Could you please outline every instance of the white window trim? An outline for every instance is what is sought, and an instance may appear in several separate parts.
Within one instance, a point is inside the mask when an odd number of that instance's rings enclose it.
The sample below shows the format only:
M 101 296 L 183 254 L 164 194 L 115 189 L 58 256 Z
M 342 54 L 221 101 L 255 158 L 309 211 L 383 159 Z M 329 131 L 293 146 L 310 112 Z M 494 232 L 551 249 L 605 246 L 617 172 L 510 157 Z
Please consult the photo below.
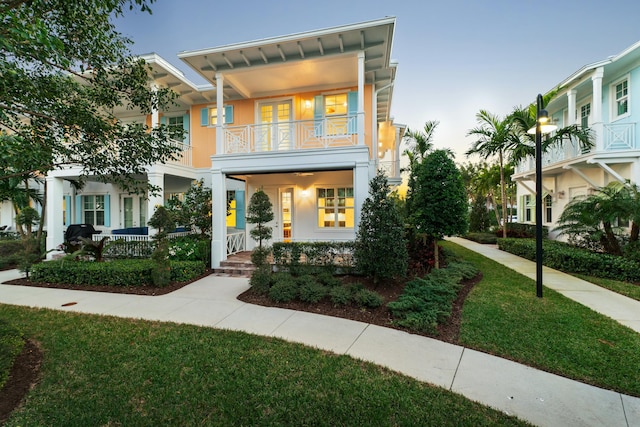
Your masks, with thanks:
M 315 225 L 316 231 L 321 232 L 351 231 L 355 230 L 355 226 L 353 227 L 341 227 L 337 226 L 329 227 L 322 227 L 318 226 L 318 217 L 319 213 L 318 198 L 318 189 L 333 189 L 337 191 L 340 188 L 349 188 L 353 190 L 354 206 L 352 207 L 344 207 L 347 209 L 351 209 L 355 212 L 355 190 L 353 185 L 329 184 L 324 185 L 315 185 L 313 188 L 314 205 L 315 213 Z M 337 198 L 337 195 L 334 197 Z
M 582 121 L 582 108 L 586 106 L 586 105 L 590 105 L 590 109 L 588 117 L 588 126 L 591 126 L 592 123 L 593 107 L 592 99 L 590 97 L 584 99 L 576 105 L 575 120 L 575 124 L 581 125 Z
M 629 73 L 611 83 L 609 87 L 610 93 L 610 121 L 613 122 L 631 116 L 631 79 Z M 616 85 L 626 80 L 627 82 L 627 112 L 621 115 L 617 115 Z
M 86 212 L 93 212 L 93 221 L 89 223 L 96 227 L 104 227 L 105 218 L 106 214 L 105 203 L 104 199 L 105 195 L 103 194 L 83 194 L 80 199 L 82 206 L 81 210 L 82 218 L 82 223 L 88 223 L 85 221 L 86 217 Z M 85 197 L 93 197 L 93 204 L 94 208 L 89 210 L 85 209 Z M 97 224 L 97 212 L 103 212 L 103 219 L 102 224 Z M 102 202 L 102 209 L 96 209 L 97 204 L 96 197 L 103 197 Z

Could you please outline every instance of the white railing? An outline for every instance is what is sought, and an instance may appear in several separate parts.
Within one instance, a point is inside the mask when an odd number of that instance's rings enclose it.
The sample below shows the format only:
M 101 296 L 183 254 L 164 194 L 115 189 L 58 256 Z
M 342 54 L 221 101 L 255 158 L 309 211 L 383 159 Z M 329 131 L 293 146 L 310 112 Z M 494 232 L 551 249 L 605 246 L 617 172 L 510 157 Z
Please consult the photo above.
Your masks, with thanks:
M 227 235 L 227 255 L 231 255 L 245 250 L 245 230 L 240 230 L 234 231 L 228 230 Z
M 147 235 L 116 234 L 103 233 L 99 234 L 93 234 L 91 238 L 95 241 L 100 241 L 103 237 L 108 237 L 110 241 L 121 240 L 128 242 L 137 241 L 147 242 L 153 240 L 153 236 Z M 170 233 L 166 236 L 170 239 L 181 237 L 189 235 L 194 233 L 187 231 L 181 232 Z
M 178 147 L 182 151 L 177 154 L 177 158 L 174 160 L 169 160 L 168 163 L 171 164 L 175 164 L 183 166 L 192 166 L 192 150 L 191 146 L 180 141 L 172 140 L 171 143 L 174 147 Z
M 378 170 L 384 172 L 388 178 L 400 178 L 400 164 L 399 159 L 395 161 L 386 161 L 378 163 Z
M 635 123 L 627 123 L 623 124 L 604 124 L 604 146 L 606 151 L 634 149 L 638 148 L 638 144 L 635 139 Z
M 338 116 L 325 119 L 285 122 L 270 124 L 255 124 L 240 126 L 224 127 L 224 154 L 262 152 L 328 148 L 346 146 L 352 146 L 357 144 L 357 116 Z

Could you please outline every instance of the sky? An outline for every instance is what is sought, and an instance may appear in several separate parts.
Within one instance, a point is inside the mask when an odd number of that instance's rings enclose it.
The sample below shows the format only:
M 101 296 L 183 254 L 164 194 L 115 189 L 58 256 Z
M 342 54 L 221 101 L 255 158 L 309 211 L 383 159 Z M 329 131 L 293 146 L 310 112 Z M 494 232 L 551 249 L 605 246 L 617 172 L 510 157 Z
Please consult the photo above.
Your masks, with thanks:
M 264 1 L 250 0 L 228 1 L 204 0 L 156 0 L 151 6 L 153 14 L 129 11 L 115 21 L 116 30 L 132 40 L 131 52 L 135 54 L 156 53 L 183 72 L 195 84 L 205 84 L 204 80 L 176 56 L 180 51 L 201 49 L 367 21 L 391 16 L 397 17 L 391 57 L 398 62 L 391 114 L 395 121 L 416 130 L 422 129 L 426 121 L 439 120 L 433 139 L 435 148 L 447 148 L 454 151 L 458 164 L 470 160 L 464 154 L 475 141 L 467 132 L 477 126 L 476 114 L 482 109 L 504 117 L 517 106 L 524 106 L 534 102 L 538 93 L 548 92 L 581 67 L 619 53 L 640 39 L 640 0 L 491 0 L 386 0 Z

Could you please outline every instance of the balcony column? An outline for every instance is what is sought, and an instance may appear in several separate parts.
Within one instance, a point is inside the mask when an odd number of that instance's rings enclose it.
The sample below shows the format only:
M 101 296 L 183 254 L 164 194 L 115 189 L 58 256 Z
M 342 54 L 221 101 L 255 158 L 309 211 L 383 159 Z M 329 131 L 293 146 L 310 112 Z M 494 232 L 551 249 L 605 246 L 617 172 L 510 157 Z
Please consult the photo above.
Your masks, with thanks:
M 377 102 L 378 92 L 374 90 L 372 98 L 372 104 L 371 108 L 372 114 L 372 123 L 371 127 L 372 143 L 372 157 L 378 165 L 380 159 L 379 158 L 379 151 L 380 153 L 379 144 L 379 137 L 377 117 Z
M 592 91 L 593 95 L 592 106 L 591 110 L 593 122 L 591 127 L 595 133 L 595 147 L 597 151 L 604 151 L 604 132 L 602 110 L 602 106 L 603 102 L 602 97 L 602 83 L 604 71 L 603 67 L 599 67 L 595 71 L 592 77 L 592 83 L 593 87 Z
M 353 179 L 354 195 L 354 226 L 355 230 L 358 230 L 361 214 L 362 206 L 368 195 L 370 174 L 369 167 L 371 162 L 356 162 Z
M 395 178 L 400 178 L 400 147 L 403 135 L 401 133 L 401 129 L 398 125 L 395 128 L 396 133 L 395 138 L 395 144 L 393 152 L 392 150 L 393 156 L 393 173 Z
M 224 76 L 220 73 L 216 73 L 216 107 L 217 111 L 216 134 L 216 154 L 224 154 L 224 131 L 223 127 L 224 101 L 224 93 L 223 89 L 224 81 Z
M 226 185 L 225 176 L 220 168 L 211 170 L 212 176 L 212 226 L 211 259 L 211 267 L 214 268 L 220 267 L 221 261 L 227 260 L 227 240 L 226 217 Z
M 149 221 L 155 212 L 156 208 L 164 205 L 164 174 L 160 172 L 148 172 L 147 175 L 149 184 L 159 188 L 158 194 L 154 195 L 149 194 L 148 198 L 146 219 Z M 157 230 L 149 227 L 149 236 L 157 234 Z M 146 225 L 141 224 L 142 227 Z
M 365 124 L 364 101 L 365 66 L 365 55 L 364 51 L 360 51 L 357 58 L 358 60 L 358 96 L 357 119 L 357 125 L 358 145 L 365 145 Z
M 63 214 L 64 180 L 61 178 L 46 176 L 46 183 L 47 188 L 46 197 L 46 206 L 45 217 L 47 233 L 46 241 L 47 259 L 51 259 L 54 254 L 48 251 L 55 250 L 64 241 L 64 234 L 63 230 L 64 222 Z M 67 210 L 71 210 L 71 206 L 67 206 Z
M 573 125 L 577 123 L 576 102 L 577 89 L 572 89 L 567 92 L 568 106 L 568 121 L 567 126 Z
M 159 111 L 156 106 L 152 106 L 151 117 L 151 127 L 154 128 L 158 127 L 159 123 Z M 157 91 L 157 87 L 154 83 L 151 88 L 152 92 L 155 94 Z

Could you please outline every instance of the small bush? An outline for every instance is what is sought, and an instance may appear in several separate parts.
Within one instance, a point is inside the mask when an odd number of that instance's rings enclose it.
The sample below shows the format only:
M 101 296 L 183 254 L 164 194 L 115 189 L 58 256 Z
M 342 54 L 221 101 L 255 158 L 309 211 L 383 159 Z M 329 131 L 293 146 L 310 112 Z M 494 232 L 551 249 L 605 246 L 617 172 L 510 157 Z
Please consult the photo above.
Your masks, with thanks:
M 331 300 L 333 304 L 338 306 L 343 305 L 348 305 L 352 303 L 353 298 L 351 289 L 345 286 L 337 286 L 330 289 L 329 293 Z
M 310 277 L 310 280 L 306 280 L 300 283 L 299 288 L 299 297 L 301 301 L 306 302 L 312 303 L 316 303 L 322 300 L 328 294 L 328 290 L 325 286 L 318 282 L 312 277 Z
M 295 299 L 298 295 L 298 285 L 293 277 L 289 275 L 280 274 L 273 276 L 277 276 L 275 281 L 269 290 L 269 297 L 273 300 L 277 302 L 289 302 Z
M 354 302 L 359 306 L 362 307 L 376 308 L 381 306 L 384 302 L 384 298 L 379 294 L 373 291 L 366 289 L 361 289 L 354 294 L 353 297 Z
M 259 294 L 268 294 L 272 284 L 272 274 L 269 267 L 263 267 L 258 268 L 253 272 L 249 281 L 250 286 Z
M 170 261 L 171 277 L 171 281 L 178 282 L 185 282 L 190 281 L 204 274 L 206 270 L 206 265 L 201 261 Z
M 19 255 L 23 248 L 22 242 L 19 240 L 0 240 L 0 268 L 3 268 L 17 265 L 19 261 L 20 255 Z
M 343 285 L 340 279 L 334 275 L 328 272 L 324 272 L 316 276 L 318 281 L 319 282 L 324 285 L 330 288 Z
M 264 266 L 268 264 L 268 258 L 271 252 L 271 248 L 265 246 L 263 247 L 255 247 L 251 253 L 251 261 L 257 268 Z

